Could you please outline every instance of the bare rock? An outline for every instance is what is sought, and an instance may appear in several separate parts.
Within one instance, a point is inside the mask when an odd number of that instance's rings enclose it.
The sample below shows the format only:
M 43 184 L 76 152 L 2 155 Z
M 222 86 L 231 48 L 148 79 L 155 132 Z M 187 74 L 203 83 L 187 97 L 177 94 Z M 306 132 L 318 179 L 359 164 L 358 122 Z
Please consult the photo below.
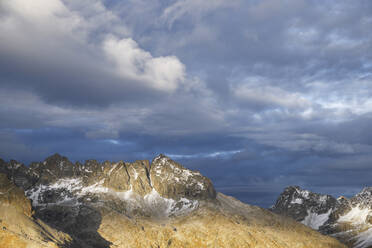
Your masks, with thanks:
M 150 173 L 151 184 L 161 196 L 168 198 L 177 199 L 184 197 L 198 199 L 213 199 L 217 196 L 215 190 L 210 180 L 196 171 L 188 170 L 178 163 L 163 155 L 159 155 L 152 161 Z

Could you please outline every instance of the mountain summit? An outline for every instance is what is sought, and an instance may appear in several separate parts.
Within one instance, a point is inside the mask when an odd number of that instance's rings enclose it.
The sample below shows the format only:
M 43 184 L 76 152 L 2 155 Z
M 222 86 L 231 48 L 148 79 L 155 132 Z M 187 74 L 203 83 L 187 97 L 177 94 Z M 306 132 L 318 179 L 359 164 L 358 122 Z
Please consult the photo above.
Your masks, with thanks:
M 271 247 L 344 248 L 334 239 L 324 236 L 288 218 L 282 217 L 260 208 L 244 204 L 233 198 L 216 192 L 211 181 L 197 171 L 187 169 L 167 156 L 161 155 L 155 157 L 151 163 L 146 160 L 139 160 L 132 163 L 122 161 L 101 163 L 94 160 L 87 160 L 84 164 L 71 162 L 66 157 L 56 154 L 43 161 L 26 166 L 13 160 L 9 162 L 0 160 L 0 188 L 0 247 L 103 247 Z

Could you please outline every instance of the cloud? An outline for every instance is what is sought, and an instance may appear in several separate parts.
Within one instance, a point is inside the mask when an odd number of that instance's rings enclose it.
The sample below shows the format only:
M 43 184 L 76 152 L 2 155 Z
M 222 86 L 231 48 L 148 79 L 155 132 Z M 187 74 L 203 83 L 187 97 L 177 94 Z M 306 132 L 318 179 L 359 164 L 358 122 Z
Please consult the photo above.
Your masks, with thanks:
M 114 37 L 112 37 L 105 40 L 103 44 L 103 49 L 110 60 L 114 62 L 117 73 L 125 79 L 128 78 L 135 81 L 144 82 L 147 86 L 166 91 L 173 91 L 177 89 L 178 85 L 184 81 L 185 77 L 185 66 L 174 56 L 159 57 L 153 58 L 151 54 L 141 49 L 135 41 L 129 38 L 119 40 Z
M 22 160 L 26 159 L 36 152 L 40 152 L 40 149 L 36 148 L 36 149 L 26 145 L 18 138 L 12 133 L 8 131 L 10 130 L 0 130 L 0 158 L 11 159 L 17 159 L 15 158 Z
M 74 2 L 55 0 L 50 1 L 38 0 L 31 3 L 27 1 L 18 0 L 0 4 L 0 8 L 4 14 L 0 23 L 0 32 L 6 34 L 2 39 L 0 47 L 0 63 L 1 67 L 0 72 L 2 85 L 11 88 L 17 87 L 30 90 L 38 95 L 45 101 L 53 104 L 106 106 L 116 102 L 128 102 L 133 101 L 133 97 L 137 96 L 149 99 L 156 97 L 157 91 L 159 96 L 173 92 L 186 80 L 186 66 L 175 56 L 152 56 L 150 52 L 140 48 L 136 41 L 129 37 L 130 31 L 121 21 L 119 17 L 105 7 L 102 2 L 96 1 L 86 9 Z M 79 94 L 74 89 L 78 86 L 84 94 Z
M 322 137 L 314 134 L 308 133 L 292 134 L 294 133 L 285 133 L 277 134 L 273 133 L 269 134 L 267 133 L 265 134 L 254 134 L 250 137 L 254 138 L 257 142 L 263 144 L 276 147 L 287 150 L 297 152 L 309 152 L 313 154 L 331 156 L 343 154 L 357 154 L 362 152 L 366 152 L 372 148 L 369 148 L 360 144 L 356 144 L 337 142 L 326 137 Z
M 181 0 L 175 2 L 169 6 L 164 9 L 161 19 L 167 23 L 170 28 L 176 20 L 186 15 L 189 15 L 195 18 L 199 17 L 207 12 L 212 11 L 219 8 L 223 8 L 236 6 L 239 1 L 235 0 L 231 1 L 215 0 L 211 1 L 209 0 L 205 1 L 201 0 Z
M 311 102 L 307 100 L 304 96 L 297 92 L 292 93 L 277 87 L 269 85 L 263 80 L 259 78 L 252 78 L 247 80 L 247 82 L 232 87 L 232 91 L 236 98 L 252 106 L 267 108 L 277 108 L 275 107 L 290 109 L 303 109 L 311 107 Z

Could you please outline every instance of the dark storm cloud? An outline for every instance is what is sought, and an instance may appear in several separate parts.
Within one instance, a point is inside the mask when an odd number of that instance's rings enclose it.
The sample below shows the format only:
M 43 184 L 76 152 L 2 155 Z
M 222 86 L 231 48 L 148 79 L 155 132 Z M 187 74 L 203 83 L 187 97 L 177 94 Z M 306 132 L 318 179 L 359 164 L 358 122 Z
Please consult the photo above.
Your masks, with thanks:
M 206 1 L 196 0 L 174 1 L 107 1 L 15 0 L 0 3 L 0 156 L 6 159 L 15 158 L 27 162 L 42 159 L 52 153 L 59 152 L 75 160 L 94 158 L 101 160 L 121 160 L 150 159 L 158 153 L 165 153 L 193 169 L 197 169 L 212 179 L 218 189 L 245 201 L 265 206 L 271 205 L 282 189 L 289 184 L 296 184 L 322 193 L 351 194 L 369 183 L 368 172 L 371 167 L 372 137 L 369 131 L 371 124 L 372 36 L 370 29 L 372 22 L 372 5 L 370 1 L 305 1 L 291 0 L 280 2 L 274 0 L 254 1 Z
M 88 107 L 106 107 L 115 102 L 120 102 L 129 103 L 134 101 L 139 98 L 143 99 L 142 102 L 147 103 L 152 101 L 162 95 L 162 93 L 151 91 L 134 80 L 123 80 L 115 76 L 113 76 L 101 70 L 99 65 L 90 64 L 89 59 L 73 58 L 60 64 L 36 64 L 31 60 L 26 62 L 24 58 L 20 58 L 16 61 L 12 61 L 7 54 L 0 54 L 0 68 L 1 85 L 5 88 L 13 88 L 27 90 L 34 93 L 47 103 L 58 105 Z M 71 64 L 71 62 L 78 61 L 78 64 Z M 75 89 L 79 86 L 79 90 Z M 46 58 L 49 55 L 45 54 Z
M 149 53 L 141 48 L 135 41 L 128 36 L 128 31 L 118 18 L 109 11 L 98 1 L 91 7 L 82 8 L 79 4 L 54 0 L 46 4 L 41 1 L 37 1 L 29 5 L 18 1 L 7 3 L 1 3 L 0 7 L 4 13 L 1 18 L 0 29 L 4 34 L 0 47 L 1 83 L 3 87 L 12 87 L 31 91 L 40 97 L 46 102 L 56 105 L 63 104 L 71 106 L 81 106 L 86 105 L 105 106 L 117 102 L 132 102 L 140 98 L 145 102 L 160 96 L 165 92 L 173 91 L 184 78 L 184 65 L 175 57 L 168 56 L 154 57 Z

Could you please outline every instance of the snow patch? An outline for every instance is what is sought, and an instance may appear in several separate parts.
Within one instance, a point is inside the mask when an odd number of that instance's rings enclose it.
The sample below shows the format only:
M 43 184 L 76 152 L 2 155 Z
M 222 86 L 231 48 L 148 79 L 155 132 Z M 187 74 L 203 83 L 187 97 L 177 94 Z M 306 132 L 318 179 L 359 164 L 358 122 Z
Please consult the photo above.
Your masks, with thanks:
M 91 194 L 101 194 L 108 195 L 127 203 L 127 209 L 131 210 L 140 208 L 145 210 L 155 216 L 160 217 L 167 217 L 173 215 L 178 215 L 190 212 L 197 208 L 199 204 L 197 200 L 190 200 L 186 198 L 182 198 L 178 201 L 173 199 L 164 198 L 153 188 L 151 192 L 142 197 L 133 191 L 132 185 L 130 185 L 130 189 L 127 191 L 118 192 L 103 186 L 105 180 L 103 179 L 98 182 L 88 186 L 84 186 L 81 179 L 70 178 L 68 179 L 61 179 L 50 185 L 39 185 L 25 192 L 27 197 L 31 199 L 34 206 L 61 205 L 77 206 L 83 203 L 78 200 Z M 54 190 L 54 194 L 53 202 L 48 202 L 48 199 L 44 198 L 46 193 Z
M 369 228 L 369 229 L 363 232 L 362 232 L 356 236 L 356 241 L 354 245 L 354 248 L 360 248 L 371 247 L 372 245 L 372 228 Z
M 306 190 L 302 191 L 301 190 L 301 195 L 306 199 L 310 198 L 309 197 L 310 192 Z
M 198 185 L 200 190 L 204 190 L 205 188 L 203 183 L 199 182 L 197 182 L 197 186 Z
M 61 179 L 56 182 L 50 185 L 39 185 L 31 189 L 26 191 L 25 194 L 28 198 L 32 200 L 32 204 L 35 206 L 43 206 L 47 204 L 43 202 L 43 193 L 47 191 L 62 191 L 58 193 L 62 196 L 57 201 L 51 204 L 59 204 L 63 205 L 66 203 L 76 204 L 76 199 L 70 195 L 72 193 L 82 189 L 81 180 L 79 179 Z
M 110 176 L 113 170 L 117 167 L 118 163 L 115 163 L 111 169 L 109 170 L 108 175 L 109 176 Z
M 319 200 L 321 203 L 325 203 L 327 201 L 328 197 L 327 195 L 324 195 L 320 196 Z
M 306 190 L 300 190 L 296 188 L 296 192 L 304 198 L 306 199 L 310 199 L 309 198 L 310 191 Z
M 196 200 L 190 200 L 186 198 L 181 198 L 179 202 L 177 203 L 182 203 L 182 205 L 181 207 L 177 209 L 176 205 L 173 209 L 173 212 L 180 213 L 186 213 L 190 212 L 195 209 L 199 206 L 199 202 Z
M 102 186 L 104 182 L 104 179 L 99 182 L 86 187 L 84 187 L 76 188 L 79 190 L 80 188 L 80 192 L 77 192 L 78 197 L 79 196 L 83 196 L 89 193 L 94 194 L 108 193 L 109 191 L 109 189 L 105 187 Z
M 134 172 L 134 179 L 137 180 L 138 176 L 139 175 L 134 167 L 132 167 Z
M 171 211 L 171 207 L 174 203 L 174 200 L 161 197 L 159 193 L 153 188 L 151 192 L 148 194 L 144 196 L 144 200 L 147 206 L 154 210 L 158 216 L 167 216 L 169 215 Z
M 128 191 L 120 192 L 111 192 L 111 194 L 115 194 L 118 198 L 124 200 L 124 201 L 128 201 L 133 199 L 133 195 L 134 193 L 132 187 L 132 185 L 130 185 L 130 189 Z
M 183 170 L 183 174 L 184 178 L 188 179 L 190 176 L 193 176 L 193 173 L 189 170 Z
M 297 199 L 292 199 L 291 204 L 302 204 L 303 202 L 304 201 L 300 198 L 295 198 Z
M 330 208 L 328 212 L 323 214 L 319 214 L 312 212 L 310 211 L 312 210 L 308 210 L 308 214 L 302 222 L 301 220 L 301 223 L 312 228 L 313 229 L 318 230 L 320 226 L 321 226 L 328 220 L 330 215 L 332 211 Z
M 345 215 L 339 217 L 338 222 L 349 222 L 355 225 L 365 224 L 367 218 L 370 212 L 370 209 L 366 208 L 363 209 L 359 208 L 359 204 L 358 206 L 354 207 Z
M 154 159 L 154 162 L 158 163 L 163 166 L 164 164 L 165 166 L 166 162 L 170 159 L 168 158 L 160 155 L 158 156 Z
M 17 163 L 14 165 L 14 169 L 17 169 L 22 166 L 21 165 L 20 163 Z
M 186 198 L 182 198 L 178 201 L 171 199 L 165 198 L 160 196 L 160 194 L 153 188 L 151 192 L 148 194 L 144 196 L 145 203 L 148 207 L 154 211 L 156 211 L 156 215 L 159 217 L 167 217 L 173 215 L 178 215 L 187 213 L 192 211 L 197 208 L 199 204 L 197 200 L 190 200 Z

